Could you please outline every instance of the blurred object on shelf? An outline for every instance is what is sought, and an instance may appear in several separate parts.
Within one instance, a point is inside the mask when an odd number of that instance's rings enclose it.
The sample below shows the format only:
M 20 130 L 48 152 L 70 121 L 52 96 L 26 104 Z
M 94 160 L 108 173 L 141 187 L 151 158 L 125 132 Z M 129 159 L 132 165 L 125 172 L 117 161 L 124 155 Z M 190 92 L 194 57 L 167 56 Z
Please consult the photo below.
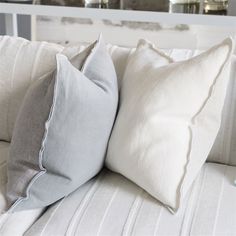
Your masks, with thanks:
M 84 0 L 36 0 L 37 4 L 48 5 L 53 5 L 68 6 L 72 6 L 83 7 L 84 5 Z
M 84 5 L 85 7 L 96 8 L 108 8 L 108 4 L 109 0 L 84 0 Z
M 98 8 L 102 8 L 119 9 L 120 7 L 120 0 L 36 0 L 37 2 L 37 4 L 47 5 L 51 5 L 68 6 L 85 7 Z
M 32 4 L 33 0 L 2 0 L 4 1 L 0 1 L 0 2 L 15 3 L 28 4 Z
M 109 0 L 108 3 L 108 8 L 111 9 L 120 9 L 121 5 L 120 7 L 120 0 Z
M 134 10 L 152 11 L 167 12 L 168 12 L 169 3 L 168 0 L 131 0 L 120 0 L 120 3 L 121 9 Z
M 184 13 L 195 14 L 199 14 L 200 12 L 200 0 L 170 0 L 169 3 L 169 12 L 172 13 Z
M 228 0 L 204 0 L 204 14 L 221 15 L 227 15 L 228 5 Z

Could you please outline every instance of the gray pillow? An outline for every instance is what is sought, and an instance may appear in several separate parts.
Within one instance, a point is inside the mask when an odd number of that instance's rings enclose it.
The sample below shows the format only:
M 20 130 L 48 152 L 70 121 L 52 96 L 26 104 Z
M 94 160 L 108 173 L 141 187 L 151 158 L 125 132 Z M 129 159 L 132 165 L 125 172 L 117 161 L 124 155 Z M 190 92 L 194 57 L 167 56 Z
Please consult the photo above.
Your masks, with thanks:
M 115 117 L 118 98 L 117 80 L 113 63 L 107 51 L 101 36 L 98 41 L 83 52 L 73 57 L 70 62 L 63 54 L 57 54 L 57 70 L 52 74 L 46 75 L 31 86 L 26 95 L 15 125 L 8 164 L 7 198 L 9 203 L 10 211 L 17 211 L 47 206 L 69 194 L 97 174 L 103 166 L 108 141 Z

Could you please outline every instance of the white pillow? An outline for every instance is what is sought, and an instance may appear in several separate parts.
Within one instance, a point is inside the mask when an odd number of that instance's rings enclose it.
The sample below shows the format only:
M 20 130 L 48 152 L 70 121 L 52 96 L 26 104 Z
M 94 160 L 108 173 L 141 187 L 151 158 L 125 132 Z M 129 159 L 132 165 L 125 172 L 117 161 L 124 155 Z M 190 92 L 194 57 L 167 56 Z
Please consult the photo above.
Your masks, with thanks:
M 177 211 L 182 200 L 208 156 L 220 126 L 222 109 L 227 89 L 229 67 L 229 63 L 233 48 L 233 43 L 230 38 L 207 51 L 189 60 L 160 67 L 159 59 L 161 54 L 148 42 L 140 41 L 135 52 L 130 56 L 121 87 L 120 108 L 109 144 L 106 162 L 107 167 L 125 176 L 143 188 L 169 208 L 173 212 Z

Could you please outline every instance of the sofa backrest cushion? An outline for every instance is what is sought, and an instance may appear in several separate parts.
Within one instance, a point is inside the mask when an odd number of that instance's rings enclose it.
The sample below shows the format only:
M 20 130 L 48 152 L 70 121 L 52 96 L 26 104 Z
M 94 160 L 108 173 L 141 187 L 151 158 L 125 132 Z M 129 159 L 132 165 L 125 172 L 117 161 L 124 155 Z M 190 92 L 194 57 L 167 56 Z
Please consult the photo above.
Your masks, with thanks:
M 56 66 L 55 55 L 64 49 L 61 46 L 44 42 L 30 42 L 21 38 L 15 38 L 6 36 L 2 36 L 0 39 L 0 112 L 0 140 L 7 141 L 11 140 L 13 128 L 20 105 L 29 86 L 35 79 L 52 70 Z
M 10 141 L 11 139 L 15 120 L 24 96 L 30 84 L 44 73 L 52 70 L 56 65 L 55 54 L 63 50 L 64 54 L 70 57 L 78 50 L 77 46 L 64 49 L 63 47 L 59 45 L 43 42 L 30 42 L 21 38 L 14 38 L 6 36 L 0 36 L 0 121 L 0 140 Z M 207 161 L 233 165 L 236 166 L 236 124 L 235 120 L 236 114 L 236 86 L 235 82 L 236 76 L 236 60 L 234 56 L 232 61 L 231 72 L 231 77 L 223 113 L 222 124 L 214 146 Z M 117 75 L 119 88 L 127 63 L 128 58 L 134 50 L 130 48 L 126 48 L 112 45 L 108 45 L 107 47 L 114 63 Z M 178 49 L 166 49 L 162 51 L 175 60 L 179 61 L 188 59 L 202 52 L 198 50 Z M 86 47 L 82 46 L 78 49 L 81 51 Z M 11 72 L 13 67 L 15 72 Z M 18 47 L 18 53 L 16 50 Z

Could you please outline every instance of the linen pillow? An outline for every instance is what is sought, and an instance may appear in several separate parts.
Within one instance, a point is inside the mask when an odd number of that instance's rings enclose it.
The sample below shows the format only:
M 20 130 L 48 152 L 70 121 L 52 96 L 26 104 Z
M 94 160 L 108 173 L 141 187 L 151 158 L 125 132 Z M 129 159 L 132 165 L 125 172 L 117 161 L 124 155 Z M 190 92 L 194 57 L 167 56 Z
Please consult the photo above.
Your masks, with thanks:
M 222 109 L 226 92 L 228 80 L 229 62 L 233 49 L 233 41 L 229 38 L 220 44 L 201 54 L 189 60 L 160 67 L 154 57 L 155 52 L 149 43 L 142 41 L 130 58 L 122 82 L 119 113 L 109 143 L 106 164 L 108 168 L 125 176 L 140 186 L 165 205 L 173 212 L 177 211 L 182 200 L 203 164 L 207 158 L 215 139 L 220 126 Z
M 17 119 L 13 135 L 8 164 L 8 172 L 7 197 L 10 207 L 9 211 L 17 211 L 43 207 L 49 205 L 70 193 L 98 173 L 103 165 L 108 140 L 115 116 L 117 107 L 118 94 L 116 75 L 112 61 L 101 38 L 96 43 L 81 53 L 71 59 L 73 66 L 64 55 L 57 54 L 57 70 L 55 75 L 50 74 L 35 82 L 29 89 L 26 95 Z

